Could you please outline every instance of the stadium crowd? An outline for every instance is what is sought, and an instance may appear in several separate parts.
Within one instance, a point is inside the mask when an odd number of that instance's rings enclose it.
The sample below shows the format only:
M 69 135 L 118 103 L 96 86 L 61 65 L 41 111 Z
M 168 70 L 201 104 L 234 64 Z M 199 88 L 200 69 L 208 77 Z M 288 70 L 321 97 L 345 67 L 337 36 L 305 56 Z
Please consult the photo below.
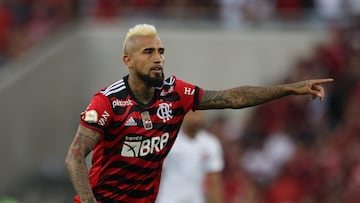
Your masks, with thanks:
M 306 21 L 310 16 L 317 15 L 327 22 L 337 22 L 329 25 L 329 40 L 314 45 L 312 52 L 300 57 L 290 66 L 291 72 L 282 82 L 290 82 L 315 77 L 333 77 L 336 83 L 328 86 L 326 100 L 322 102 L 301 97 L 285 98 L 254 108 L 238 136 L 229 136 L 227 125 L 228 117 L 224 115 L 213 120 L 208 129 L 218 136 L 224 146 L 225 168 L 223 172 L 226 203 L 349 203 L 360 203 L 360 23 L 360 18 L 356 17 L 359 12 L 360 4 L 355 1 L 327 0 L 215 0 L 183 1 L 175 0 L 96 0 L 90 1 L 64 0 L 0 0 L 0 66 L 8 61 L 12 60 L 48 36 L 58 31 L 67 24 L 85 17 L 106 20 L 126 18 L 139 14 L 160 17 L 175 18 L 222 20 L 240 22 L 263 23 L 271 19 L 286 21 Z M 235 12 L 232 5 L 237 5 Z
M 78 1 L 68 0 L 0 0 L 0 67 L 9 60 L 14 60 L 30 48 L 39 43 L 51 34 L 61 30 L 64 25 L 75 20 L 78 13 L 77 11 Z
M 360 3 L 355 0 L 260 0 L 198 0 L 196 1 L 184 0 L 85 0 L 0 0 L 0 67 L 9 60 L 15 59 L 27 50 L 40 42 L 48 36 L 55 33 L 60 30 L 69 23 L 82 19 L 112 20 L 125 18 L 144 17 L 160 18 L 172 20 L 176 19 L 187 20 L 208 20 L 233 27 L 240 26 L 245 23 L 258 24 L 269 22 L 278 21 L 282 22 L 287 21 L 298 21 L 302 22 L 315 19 L 320 19 L 323 21 L 332 21 L 345 20 L 360 13 Z
M 255 108 L 244 125 L 245 127 L 236 139 L 231 138 L 226 130 L 226 122 L 219 118 L 211 128 L 223 140 L 226 167 L 224 171 L 225 183 L 224 191 L 227 203 L 243 202 L 264 203 L 358 203 L 360 199 L 360 80 L 360 52 L 359 41 L 360 21 L 356 20 L 349 26 L 334 26 L 329 29 L 329 40 L 323 43 L 316 44 L 309 55 L 300 57 L 291 65 L 291 72 L 282 82 L 291 82 L 313 77 L 331 77 L 335 79 L 335 84 L 328 87 L 328 97 L 324 103 L 301 97 L 291 97 L 272 102 Z

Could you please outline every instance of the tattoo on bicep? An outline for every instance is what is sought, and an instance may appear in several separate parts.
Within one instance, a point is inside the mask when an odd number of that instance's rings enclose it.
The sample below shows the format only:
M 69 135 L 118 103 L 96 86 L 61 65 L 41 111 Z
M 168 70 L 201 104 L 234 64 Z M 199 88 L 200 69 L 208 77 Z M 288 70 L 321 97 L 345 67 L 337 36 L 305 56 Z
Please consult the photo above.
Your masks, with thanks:
M 90 129 L 85 128 L 80 126 L 74 139 L 71 150 L 74 157 L 81 156 L 86 157 L 91 151 L 94 147 L 98 141 L 100 137 L 100 133 L 97 132 Z
M 231 107 L 234 101 L 230 94 L 229 94 L 225 91 L 204 91 L 199 105 L 199 109 L 214 108 L 224 108 Z

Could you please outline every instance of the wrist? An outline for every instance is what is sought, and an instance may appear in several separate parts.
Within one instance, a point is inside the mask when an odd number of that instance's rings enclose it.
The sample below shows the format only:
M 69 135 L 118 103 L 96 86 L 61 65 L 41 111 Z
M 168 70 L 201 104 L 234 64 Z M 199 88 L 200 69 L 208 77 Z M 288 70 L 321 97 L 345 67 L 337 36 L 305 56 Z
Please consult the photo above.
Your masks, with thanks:
M 284 90 L 287 95 L 297 95 L 296 86 L 296 84 L 295 83 L 291 83 L 291 84 L 284 85 Z

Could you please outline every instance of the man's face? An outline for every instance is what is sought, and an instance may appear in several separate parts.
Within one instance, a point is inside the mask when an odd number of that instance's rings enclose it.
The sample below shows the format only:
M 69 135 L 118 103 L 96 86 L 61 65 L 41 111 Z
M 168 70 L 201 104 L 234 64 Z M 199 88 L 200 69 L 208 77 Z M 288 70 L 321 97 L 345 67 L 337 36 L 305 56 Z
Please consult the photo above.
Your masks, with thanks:
M 155 36 L 135 36 L 128 44 L 126 55 L 128 61 L 127 64 L 132 75 L 145 82 L 147 85 L 155 87 L 161 86 L 163 84 L 164 76 L 163 70 L 165 59 L 164 52 L 165 50 L 159 38 Z

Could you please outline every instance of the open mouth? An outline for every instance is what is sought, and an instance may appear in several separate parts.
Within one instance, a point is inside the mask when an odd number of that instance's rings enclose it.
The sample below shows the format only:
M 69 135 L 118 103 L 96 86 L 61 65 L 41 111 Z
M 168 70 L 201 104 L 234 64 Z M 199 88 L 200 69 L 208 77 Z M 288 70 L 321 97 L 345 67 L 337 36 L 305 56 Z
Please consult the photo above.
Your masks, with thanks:
M 151 71 L 157 73 L 162 73 L 162 67 L 160 66 L 155 66 L 157 67 L 153 67 L 152 66 Z
M 152 72 L 157 73 L 162 73 L 162 69 L 156 69 L 152 70 Z

